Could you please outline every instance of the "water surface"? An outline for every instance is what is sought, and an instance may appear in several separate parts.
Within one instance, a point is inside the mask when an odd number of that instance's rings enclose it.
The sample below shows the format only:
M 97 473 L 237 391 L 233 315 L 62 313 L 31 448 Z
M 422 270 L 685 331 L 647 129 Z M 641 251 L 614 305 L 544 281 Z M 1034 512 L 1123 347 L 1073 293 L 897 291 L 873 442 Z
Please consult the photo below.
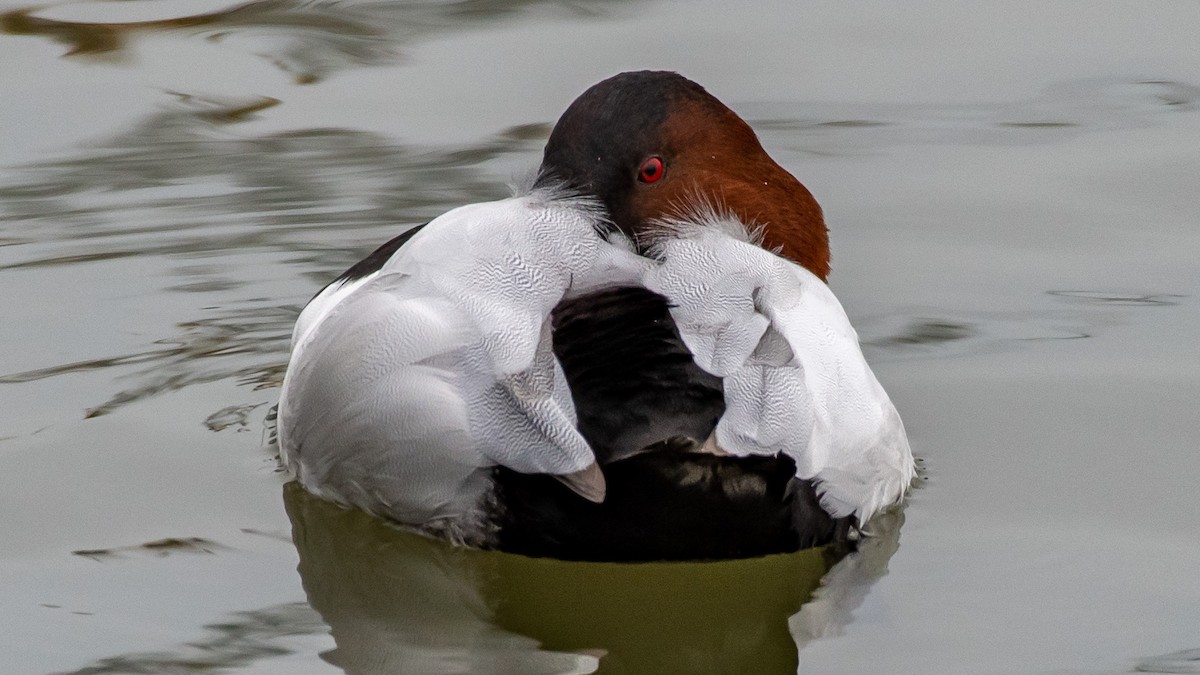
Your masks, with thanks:
M 1200 671 L 1200 497 L 1200 414 L 1200 204 L 1195 195 L 1200 166 L 1200 6 L 1196 2 L 771 4 L 752 11 L 715 2 L 336 2 L 172 0 L 29 4 L 0 0 L 0 283 L 5 290 L 0 335 L 0 647 L 7 672 L 667 672 L 1107 673 Z M 397 532 L 284 487 L 266 431 L 298 309 L 326 281 L 393 234 L 464 202 L 495 198 L 536 164 L 551 123 L 579 91 L 620 69 L 673 68 L 700 82 L 752 122 L 770 153 L 811 188 L 827 212 L 834 257 L 831 283 L 858 327 L 873 366 L 904 416 L 926 480 L 861 553 L 840 559 L 823 551 L 709 566 L 576 566 L 457 550 Z

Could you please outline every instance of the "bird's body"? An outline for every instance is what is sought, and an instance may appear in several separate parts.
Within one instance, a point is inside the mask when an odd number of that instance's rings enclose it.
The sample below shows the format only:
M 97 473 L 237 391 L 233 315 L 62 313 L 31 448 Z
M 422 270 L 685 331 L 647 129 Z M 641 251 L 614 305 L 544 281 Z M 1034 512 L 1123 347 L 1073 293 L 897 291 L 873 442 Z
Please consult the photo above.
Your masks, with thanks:
M 636 73 L 613 77 L 581 96 L 555 127 L 535 188 L 512 199 L 460 207 L 387 243 L 317 294 L 299 317 L 279 408 L 281 455 L 302 485 L 312 492 L 466 544 L 555 557 L 622 560 L 733 557 L 791 550 L 832 540 L 901 498 L 912 476 L 912 458 L 899 416 L 867 365 L 845 312 L 824 282 L 828 256 L 819 209 L 802 185 L 767 158 L 746 124 L 695 84 L 669 73 Z M 631 105 L 639 112 L 637 132 L 600 142 L 594 137 Z M 679 133 L 680 120 L 711 123 L 713 153 L 693 152 L 703 135 Z

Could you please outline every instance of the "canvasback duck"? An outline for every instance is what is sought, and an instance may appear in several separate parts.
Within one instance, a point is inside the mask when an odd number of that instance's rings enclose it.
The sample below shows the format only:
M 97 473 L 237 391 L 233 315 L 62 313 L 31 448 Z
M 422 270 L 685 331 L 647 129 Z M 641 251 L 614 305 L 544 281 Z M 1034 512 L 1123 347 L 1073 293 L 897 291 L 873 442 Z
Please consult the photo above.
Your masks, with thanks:
M 508 200 L 464 206 L 399 235 L 342 274 L 308 302 L 297 322 L 279 406 L 280 456 L 302 486 L 318 495 L 460 543 L 539 556 L 595 560 L 715 559 L 783 552 L 850 538 L 876 513 L 902 499 L 914 474 L 913 460 L 899 414 L 867 365 L 846 314 L 825 282 L 829 269 L 828 237 L 820 208 L 805 187 L 766 154 L 750 126 L 699 85 L 672 72 L 626 72 L 594 85 L 572 103 L 553 129 L 533 187 Z

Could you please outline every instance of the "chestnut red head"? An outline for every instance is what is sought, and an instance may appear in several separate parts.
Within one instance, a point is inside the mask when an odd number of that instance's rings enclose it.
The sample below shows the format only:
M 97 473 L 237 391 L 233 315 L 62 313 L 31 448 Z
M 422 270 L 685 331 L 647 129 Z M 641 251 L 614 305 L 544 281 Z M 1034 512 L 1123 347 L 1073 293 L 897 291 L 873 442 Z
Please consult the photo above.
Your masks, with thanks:
M 766 247 L 780 247 L 781 253 L 824 279 L 829 271 L 828 237 L 820 207 L 805 187 L 769 157 L 747 123 L 697 84 L 675 73 L 645 71 L 620 74 L 594 85 L 576 99 L 558 121 L 546 146 L 539 181 L 562 180 L 582 191 L 598 196 L 605 204 L 616 227 L 634 237 L 655 218 L 682 215 L 699 200 L 728 209 L 745 222 L 763 226 Z

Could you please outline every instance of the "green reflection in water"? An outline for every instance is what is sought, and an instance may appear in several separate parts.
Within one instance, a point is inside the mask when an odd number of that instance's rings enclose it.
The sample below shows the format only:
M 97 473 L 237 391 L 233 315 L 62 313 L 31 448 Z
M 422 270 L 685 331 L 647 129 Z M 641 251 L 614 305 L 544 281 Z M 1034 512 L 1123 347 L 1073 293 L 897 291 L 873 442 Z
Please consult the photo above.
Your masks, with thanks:
M 338 647 L 324 657 L 348 672 L 592 672 L 595 656 L 600 656 L 597 673 L 795 673 L 798 665 L 797 645 L 789 630 L 789 620 L 812 595 L 822 578 L 843 555 L 829 549 L 814 549 L 792 554 L 726 562 L 625 564 L 566 562 L 460 548 L 394 528 L 362 512 L 342 508 L 312 496 L 293 483 L 284 487 L 284 498 L 300 560 L 299 570 L 311 603 L 329 624 Z

